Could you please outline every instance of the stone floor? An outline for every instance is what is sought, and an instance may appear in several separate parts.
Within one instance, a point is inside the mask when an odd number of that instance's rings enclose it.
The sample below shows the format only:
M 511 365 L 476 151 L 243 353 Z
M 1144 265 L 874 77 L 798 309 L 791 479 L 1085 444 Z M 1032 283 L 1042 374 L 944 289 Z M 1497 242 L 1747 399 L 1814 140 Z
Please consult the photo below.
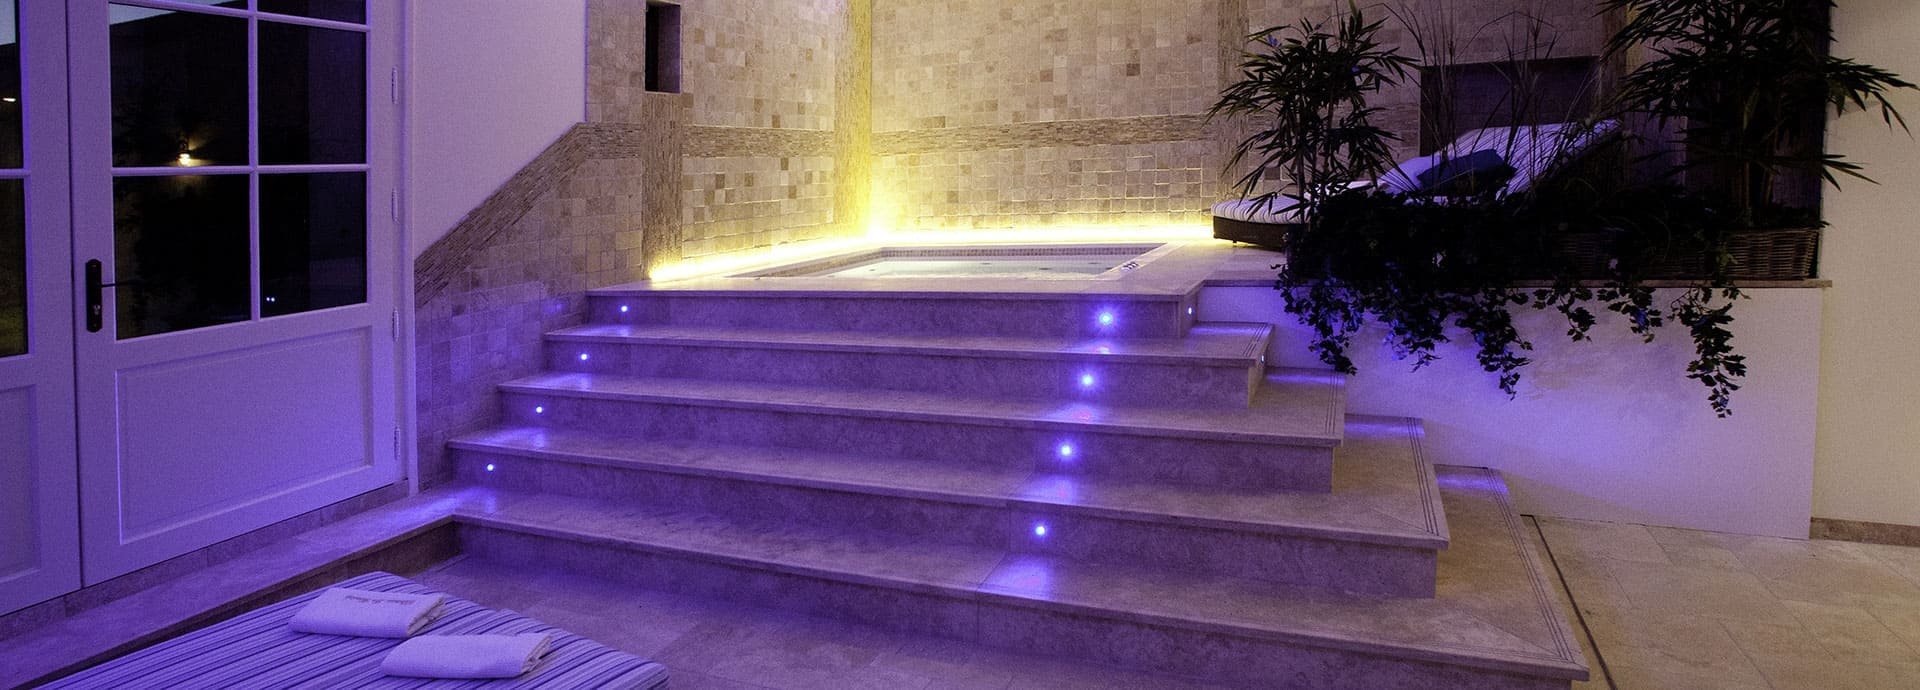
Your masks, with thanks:
M 1833 541 L 1777 539 L 1621 524 L 1542 519 L 1537 522 L 1598 653 L 1588 650 L 1599 688 L 1608 679 L 1618 688 L 1675 688 L 1878 689 L 1920 687 L 1920 549 Z
M 1819 689 L 1920 687 L 1920 548 L 1780 539 L 1548 518 L 1533 523 L 1575 603 L 1594 680 L 1575 688 L 1798 688 Z M 1208 688 L 1190 679 L 1133 673 L 820 619 L 774 614 L 663 594 L 635 595 L 614 585 L 559 573 L 504 572 L 480 561 L 463 558 L 417 578 L 495 607 L 513 609 L 636 653 L 658 659 L 674 669 L 677 688 Z

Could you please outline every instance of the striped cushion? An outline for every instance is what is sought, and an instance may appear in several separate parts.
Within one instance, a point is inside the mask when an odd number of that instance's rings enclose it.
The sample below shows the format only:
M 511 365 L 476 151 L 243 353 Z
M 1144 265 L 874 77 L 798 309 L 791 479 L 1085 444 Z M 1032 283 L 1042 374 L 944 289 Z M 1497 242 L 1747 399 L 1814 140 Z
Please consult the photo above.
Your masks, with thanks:
M 533 672 L 517 678 L 490 681 L 413 679 L 384 676 L 378 666 L 387 653 L 404 640 L 293 633 L 286 625 L 295 611 L 319 594 L 317 590 L 151 646 L 49 684 L 50 688 L 178 689 L 201 688 L 500 688 L 663 688 L 668 674 L 665 667 L 509 611 L 496 611 L 449 595 L 439 619 L 419 633 L 423 635 L 553 632 L 549 653 Z M 384 592 L 435 593 L 432 589 L 389 573 L 375 572 L 342 582 L 335 586 Z

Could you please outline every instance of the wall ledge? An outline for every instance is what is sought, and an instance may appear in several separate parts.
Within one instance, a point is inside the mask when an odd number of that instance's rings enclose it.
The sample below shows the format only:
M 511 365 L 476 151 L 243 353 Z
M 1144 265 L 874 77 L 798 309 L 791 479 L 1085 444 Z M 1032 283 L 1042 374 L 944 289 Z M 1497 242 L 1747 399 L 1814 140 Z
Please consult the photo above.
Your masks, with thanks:
M 1913 547 L 1920 547 L 1920 526 L 1814 517 L 1810 522 L 1809 538 Z

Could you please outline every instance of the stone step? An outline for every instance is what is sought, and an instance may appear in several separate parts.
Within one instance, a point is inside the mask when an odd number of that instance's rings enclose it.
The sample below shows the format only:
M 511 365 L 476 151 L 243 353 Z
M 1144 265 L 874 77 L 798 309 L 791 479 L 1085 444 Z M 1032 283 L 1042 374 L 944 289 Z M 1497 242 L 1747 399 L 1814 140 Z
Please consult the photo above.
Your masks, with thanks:
M 495 429 L 452 440 L 459 479 L 467 484 L 619 501 L 626 504 L 693 510 L 740 519 L 877 530 L 905 538 L 992 547 L 1023 554 L 1046 554 L 1093 562 L 1122 563 L 1408 597 L 1432 596 L 1437 551 L 1447 546 L 1446 525 L 1430 468 L 1419 453 L 1419 424 L 1411 419 L 1349 419 L 1347 440 L 1336 453 L 1334 493 L 1308 494 L 1116 480 L 998 466 L 964 465 L 701 443 L 640 441 L 596 432 L 530 427 Z
M 468 488 L 456 513 L 458 536 L 465 553 L 510 566 L 553 567 L 649 589 L 720 598 L 743 605 L 774 607 L 1047 654 L 1262 687 L 1370 688 L 1393 687 L 1559 688 L 1588 675 L 1583 660 L 1497 474 L 1489 470 L 1437 467 L 1439 491 L 1448 508 L 1453 543 L 1439 558 L 1439 590 L 1433 599 L 1370 596 L 1256 580 L 1103 563 L 779 521 L 748 522 L 611 501 Z
M 545 373 L 500 385 L 504 424 L 592 430 L 648 440 L 684 440 L 981 465 L 1063 469 L 1094 475 L 1187 483 L 1328 492 L 1332 486 L 1332 451 L 1342 438 L 1343 379 L 1336 374 L 1306 370 L 1271 370 L 1250 407 L 1239 409 L 1150 408 L 985 399 L 898 391 L 866 391 L 741 382 L 638 378 L 601 374 Z M 1065 469 L 1057 461 L 1061 446 L 1072 446 L 1080 461 Z
M 1068 292 L 974 292 L 943 290 L 888 290 L 670 289 L 654 287 L 617 287 L 588 292 L 588 318 L 591 323 L 628 325 L 649 324 L 821 332 L 914 333 L 935 335 L 1151 338 L 1180 337 L 1192 325 L 1198 287 L 1188 285 L 1184 291 L 1089 292 L 1083 287 Z
M 548 370 L 648 377 L 722 380 L 953 394 L 1010 399 L 1097 400 L 1107 404 L 1232 407 L 1247 407 L 1265 369 L 1264 353 L 1273 328 L 1269 324 L 1197 324 L 1185 337 L 1173 339 L 942 336 L 919 334 L 774 331 L 700 326 L 592 324 L 548 334 Z

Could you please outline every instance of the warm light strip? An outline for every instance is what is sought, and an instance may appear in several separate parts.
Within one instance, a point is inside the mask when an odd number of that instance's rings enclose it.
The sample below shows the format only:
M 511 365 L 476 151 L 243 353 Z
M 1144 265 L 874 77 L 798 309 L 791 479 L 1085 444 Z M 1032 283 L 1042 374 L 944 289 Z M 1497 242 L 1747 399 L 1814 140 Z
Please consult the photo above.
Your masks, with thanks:
M 678 281 L 735 274 L 882 247 L 904 247 L 934 245 L 993 245 L 1105 243 L 1187 241 L 1211 238 L 1211 227 L 1204 224 L 1101 226 L 1055 226 L 1020 228 L 965 230 L 907 230 L 876 232 L 866 237 L 821 239 L 713 256 L 687 259 L 657 267 L 650 274 L 654 282 Z

